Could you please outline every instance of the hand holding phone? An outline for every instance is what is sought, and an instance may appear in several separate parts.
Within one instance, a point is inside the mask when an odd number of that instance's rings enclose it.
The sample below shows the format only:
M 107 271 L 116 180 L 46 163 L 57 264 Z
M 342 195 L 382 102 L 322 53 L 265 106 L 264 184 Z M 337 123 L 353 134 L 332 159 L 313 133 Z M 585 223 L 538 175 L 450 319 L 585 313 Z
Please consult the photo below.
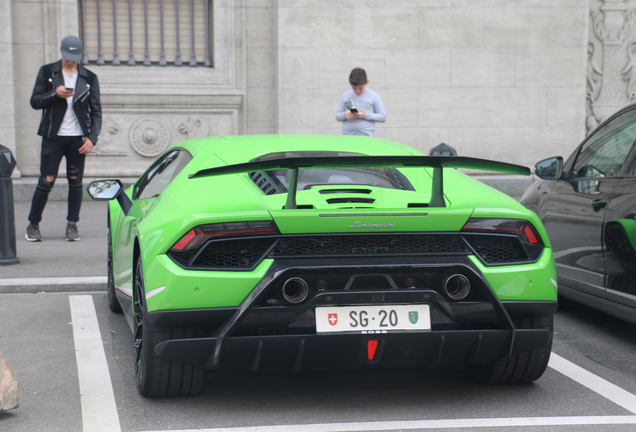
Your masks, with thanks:
M 74 89 L 72 88 L 67 88 L 63 86 L 59 86 L 55 88 L 55 91 L 58 97 L 65 99 L 71 97 L 74 93 Z
M 347 109 L 353 113 L 358 113 L 358 111 L 354 104 L 352 99 L 348 99 L 350 100 L 345 101 L 345 105 Z

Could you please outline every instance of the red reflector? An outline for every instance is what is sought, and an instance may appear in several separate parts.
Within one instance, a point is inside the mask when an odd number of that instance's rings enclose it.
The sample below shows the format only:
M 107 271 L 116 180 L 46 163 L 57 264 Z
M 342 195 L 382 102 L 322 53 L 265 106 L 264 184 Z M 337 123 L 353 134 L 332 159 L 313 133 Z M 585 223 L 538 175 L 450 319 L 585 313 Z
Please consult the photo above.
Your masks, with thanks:
M 533 230 L 531 226 L 527 224 L 525 224 L 523 228 L 523 230 L 527 238 L 529 243 L 534 244 L 538 243 L 538 241 Z
M 368 340 L 367 344 L 368 354 L 368 360 L 374 360 L 379 341 L 377 340 Z
M 172 249 L 175 250 L 180 250 L 184 249 L 187 244 L 195 235 L 196 234 L 195 229 L 192 229 L 178 241 Z

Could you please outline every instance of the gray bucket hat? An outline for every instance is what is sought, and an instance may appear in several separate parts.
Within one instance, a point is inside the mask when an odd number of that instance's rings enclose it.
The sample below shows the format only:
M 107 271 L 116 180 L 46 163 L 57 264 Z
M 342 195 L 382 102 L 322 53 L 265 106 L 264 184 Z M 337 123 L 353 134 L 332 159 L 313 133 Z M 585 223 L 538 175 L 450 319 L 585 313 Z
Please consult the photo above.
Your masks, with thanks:
M 78 63 L 82 60 L 82 56 L 83 46 L 82 41 L 78 37 L 72 36 L 66 36 L 62 41 L 61 46 L 61 50 L 62 58 L 69 61 L 78 62 Z

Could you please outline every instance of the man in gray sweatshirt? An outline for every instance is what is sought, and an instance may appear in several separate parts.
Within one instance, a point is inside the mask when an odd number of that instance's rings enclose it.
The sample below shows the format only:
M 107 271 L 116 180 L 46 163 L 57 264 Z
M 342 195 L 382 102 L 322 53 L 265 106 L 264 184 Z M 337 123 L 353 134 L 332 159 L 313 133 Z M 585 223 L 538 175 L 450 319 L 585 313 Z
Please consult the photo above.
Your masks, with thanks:
M 368 87 L 369 80 L 364 69 L 360 68 L 354 68 L 350 74 L 349 81 L 352 89 L 345 92 L 341 97 L 336 114 L 336 120 L 343 122 L 342 135 L 360 135 L 374 137 L 375 122 L 384 122 L 386 118 L 385 108 L 379 95 Z

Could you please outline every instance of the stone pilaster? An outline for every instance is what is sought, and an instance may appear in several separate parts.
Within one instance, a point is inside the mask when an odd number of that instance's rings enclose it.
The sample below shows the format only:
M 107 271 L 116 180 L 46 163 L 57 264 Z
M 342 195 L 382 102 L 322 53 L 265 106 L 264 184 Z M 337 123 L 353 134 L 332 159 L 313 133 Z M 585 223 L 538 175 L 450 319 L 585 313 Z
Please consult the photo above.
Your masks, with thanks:
M 603 4 L 597 9 L 591 9 L 590 35 L 587 72 L 589 108 L 587 122 L 588 132 L 624 106 L 636 100 L 636 93 L 633 87 L 636 80 L 636 33 L 633 23 L 636 10 L 629 8 L 624 0 L 603 0 Z
M 0 92 L 3 96 L 3 102 L 0 107 L 0 116 L 3 120 L 0 124 L 0 144 L 10 149 L 15 157 L 16 152 L 15 99 L 14 63 L 13 50 L 12 13 L 12 1 L 0 2 L 0 74 L 4 77 L 0 85 Z M 12 174 L 12 178 L 20 178 L 20 172 L 17 167 Z

